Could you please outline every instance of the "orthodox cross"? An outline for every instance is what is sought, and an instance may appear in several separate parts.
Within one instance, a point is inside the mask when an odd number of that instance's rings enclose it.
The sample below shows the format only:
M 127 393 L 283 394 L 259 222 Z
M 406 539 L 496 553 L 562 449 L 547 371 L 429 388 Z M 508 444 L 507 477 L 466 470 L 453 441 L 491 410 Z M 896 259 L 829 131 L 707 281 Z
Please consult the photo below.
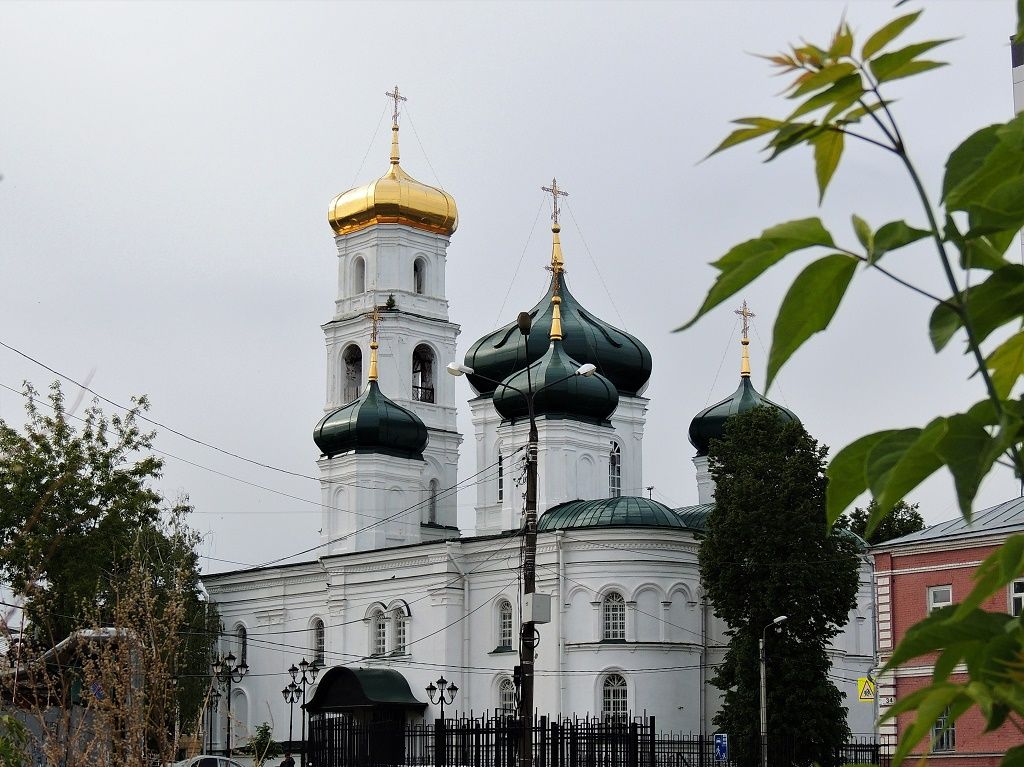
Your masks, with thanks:
M 396 83 L 393 92 L 386 92 L 386 96 L 394 100 L 393 117 L 393 126 L 398 126 L 399 106 L 399 102 L 407 101 L 407 98 L 401 95 L 398 87 Z
M 740 310 L 734 310 L 734 313 L 742 317 L 742 334 L 744 339 L 748 338 L 749 326 L 749 319 L 756 316 L 753 312 L 749 311 L 747 303 L 744 299 Z
M 381 314 L 378 306 L 375 305 L 372 310 L 368 315 L 371 320 L 371 342 L 375 344 L 378 342 L 378 337 L 379 325 L 385 319 Z
M 559 205 L 559 197 L 567 197 L 568 193 L 558 188 L 557 179 L 553 178 L 551 187 L 542 186 L 542 190 L 551 193 L 553 200 L 553 206 L 552 219 L 555 226 L 558 225 L 559 214 L 560 210 Z

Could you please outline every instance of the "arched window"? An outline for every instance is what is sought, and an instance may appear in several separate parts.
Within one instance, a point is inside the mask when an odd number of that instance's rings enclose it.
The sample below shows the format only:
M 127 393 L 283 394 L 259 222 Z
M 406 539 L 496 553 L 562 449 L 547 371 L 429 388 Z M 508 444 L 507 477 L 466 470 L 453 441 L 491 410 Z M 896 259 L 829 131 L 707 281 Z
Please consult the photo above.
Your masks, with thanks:
M 236 637 L 238 661 L 238 665 L 247 664 L 247 633 L 245 627 L 240 624 L 236 628 Z
M 357 257 L 353 264 L 353 294 L 360 294 L 366 291 L 365 266 L 365 262 L 362 257 Z
M 325 627 L 323 621 L 318 618 L 314 620 L 312 627 L 312 653 L 316 664 L 321 667 L 325 665 Z
M 434 394 L 434 354 L 431 348 L 424 343 L 415 348 L 413 355 L 413 362 L 412 399 L 415 401 L 432 403 L 435 401 Z
M 628 715 L 628 698 L 626 681 L 622 675 L 616 673 L 607 675 L 602 685 L 602 717 L 607 720 L 624 722 Z
M 502 503 L 504 492 L 504 482 L 503 459 L 502 455 L 499 451 L 497 458 L 497 501 Z
M 507 599 L 503 599 L 498 603 L 497 610 L 497 631 L 498 639 L 497 650 L 511 651 L 513 647 L 514 632 L 513 609 L 511 602 Z
M 608 493 L 610 498 L 621 497 L 621 463 L 622 459 L 620 446 L 616 442 L 612 442 L 609 457 L 608 482 Z
M 406 652 L 407 636 L 407 617 L 401 609 L 395 609 L 391 615 L 394 637 L 392 653 L 396 654 L 403 654 Z
M 383 610 L 378 609 L 371 615 L 371 654 L 377 656 L 385 655 L 387 651 L 387 641 L 386 618 Z
M 439 484 L 436 479 L 432 479 L 429 484 L 428 491 L 427 518 L 427 524 L 433 525 L 437 524 L 437 496 L 439 489 Z
M 514 682 L 511 678 L 503 677 L 500 681 L 498 687 L 498 712 L 500 716 L 506 717 L 515 716 L 518 710 L 517 693 Z
M 342 356 L 344 368 L 343 391 L 343 399 L 346 403 L 354 400 L 358 397 L 362 381 L 362 353 L 360 347 L 354 343 L 344 349 Z
M 423 295 L 426 291 L 426 277 L 427 267 L 425 259 L 421 258 L 417 258 L 414 263 L 413 275 L 414 289 L 415 293 Z
M 623 596 L 619 592 L 611 591 L 604 597 L 602 607 L 603 629 L 602 640 L 625 641 L 625 604 Z

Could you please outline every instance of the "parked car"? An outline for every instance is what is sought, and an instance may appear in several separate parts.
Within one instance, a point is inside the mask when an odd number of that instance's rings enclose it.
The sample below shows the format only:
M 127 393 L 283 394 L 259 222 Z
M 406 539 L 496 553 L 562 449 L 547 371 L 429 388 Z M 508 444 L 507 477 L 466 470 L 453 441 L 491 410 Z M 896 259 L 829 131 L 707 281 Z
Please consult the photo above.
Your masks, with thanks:
M 223 756 L 205 755 L 198 755 L 187 759 L 173 763 L 168 767 L 244 767 L 238 762 Z

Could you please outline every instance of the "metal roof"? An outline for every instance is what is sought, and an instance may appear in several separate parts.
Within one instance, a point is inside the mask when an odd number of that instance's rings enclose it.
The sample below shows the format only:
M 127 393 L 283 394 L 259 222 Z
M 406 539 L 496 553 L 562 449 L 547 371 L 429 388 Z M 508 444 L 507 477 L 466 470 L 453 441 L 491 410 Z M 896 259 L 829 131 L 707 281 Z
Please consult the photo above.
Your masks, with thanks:
M 595 527 L 659 527 L 680 528 L 684 526 L 670 508 L 659 502 L 644 497 L 620 496 L 606 499 L 572 501 L 558 505 L 547 511 L 541 518 L 538 525 L 538 531 L 561 529 Z
M 927 527 L 922 530 L 882 543 L 875 547 L 876 550 L 954 538 L 958 540 L 976 538 L 995 535 L 1007 535 L 1024 531 L 1024 497 L 1019 497 L 978 512 L 974 514 L 971 521 L 967 522 L 962 516 Z

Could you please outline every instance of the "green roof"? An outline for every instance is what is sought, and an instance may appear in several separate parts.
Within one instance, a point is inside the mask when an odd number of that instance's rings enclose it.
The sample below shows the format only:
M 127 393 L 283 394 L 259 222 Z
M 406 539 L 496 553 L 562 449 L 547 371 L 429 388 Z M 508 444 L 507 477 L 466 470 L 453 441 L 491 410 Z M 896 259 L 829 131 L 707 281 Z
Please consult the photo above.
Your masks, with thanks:
M 662 503 L 641 497 L 620 496 L 614 498 L 572 501 L 555 506 L 542 515 L 538 525 L 538 531 L 595 527 L 654 527 L 683 529 L 684 525 L 673 511 Z
M 413 697 L 408 681 L 401 673 L 393 669 L 354 669 L 337 665 L 325 672 L 306 706 L 307 711 L 314 713 L 322 711 L 339 711 L 380 706 L 423 709 L 427 705 Z
M 730 417 L 762 406 L 772 408 L 777 411 L 781 421 L 800 422 L 792 411 L 767 399 L 755 389 L 748 375 L 743 375 L 736 391 L 725 399 L 703 410 L 694 417 L 690 424 L 688 433 L 690 442 L 697 450 L 697 456 L 704 456 L 708 454 L 711 439 L 720 439 L 724 436 L 726 422 Z
M 417 415 L 393 402 L 381 392 L 376 380 L 371 380 L 357 399 L 325 415 L 314 428 L 314 441 L 323 454 L 329 458 L 345 452 L 388 454 L 406 458 L 422 458 L 422 453 L 428 442 L 428 433 L 425 425 Z
M 707 517 L 715 507 L 715 503 L 708 503 L 706 504 L 699 504 L 675 509 L 674 512 L 684 526 L 695 531 L 705 531 L 707 524 Z

